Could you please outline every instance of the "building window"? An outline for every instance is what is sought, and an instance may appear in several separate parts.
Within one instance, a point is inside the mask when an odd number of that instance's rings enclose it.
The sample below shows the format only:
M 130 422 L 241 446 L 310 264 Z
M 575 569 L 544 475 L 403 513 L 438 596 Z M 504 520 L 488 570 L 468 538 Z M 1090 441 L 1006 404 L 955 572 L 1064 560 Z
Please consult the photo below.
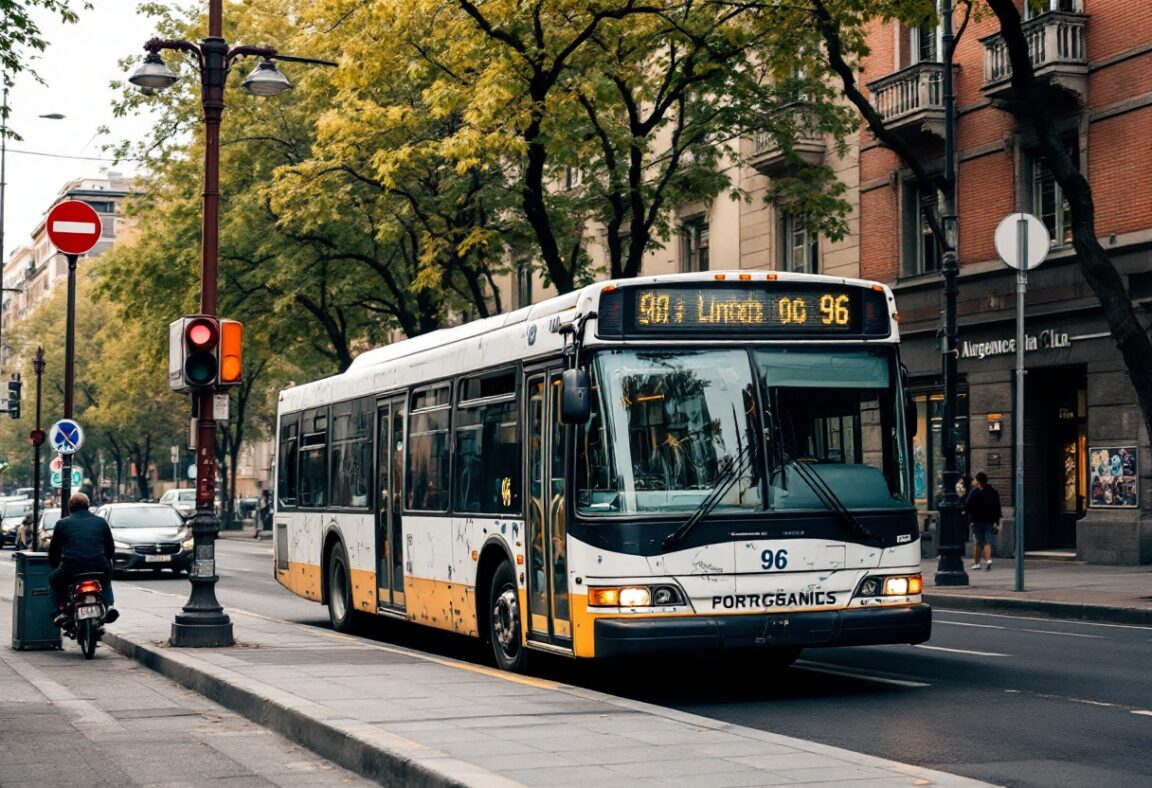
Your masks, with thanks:
M 1047 163 L 1040 157 L 1034 155 L 1031 160 L 1032 168 L 1032 177 L 1031 181 L 1033 212 L 1048 228 L 1053 248 L 1072 244 L 1072 233 L 1069 204 Z M 1074 164 L 1078 158 L 1075 145 L 1071 145 L 1066 149 Z
M 943 492 L 943 475 L 944 469 L 942 421 L 944 400 L 942 390 L 932 390 L 913 394 L 917 409 L 916 433 L 912 441 L 913 473 L 913 487 L 915 503 L 919 509 L 936 510 Z M 961 477 L 969 473 L 968 453 L 969 427 L 967 392 L 958 392 L 954 422 L 956 450 L 956 465 Z
M 682 227 L 682 240 L 681 271 L 686 272 L 700 272 L 709 270 L 709 227 L 706 218 L 700 217 L 685 221 Z
M 1039 0 L 1039 2 L 1026 2 L 1024 6 L 1025 12 L 1025 19 L 1030 19 L 1045 13 L 1052 11 L 1057 11 L 1073 13 L 1077 13 L 1081 12 L 1081 4 L 1080 0 Z
M 807 214 L 781 213 L 781 270 L 802 273 L 819 273 L 819 253 L 818 234 L 807 228 Z
M 941 28 L 937 25 L 933 25 L 931 21 L 925 21 L 911 29 L 911 55 L 913 59 L 913 64 L 920 63 L 931 63 L 940 62 L 940 42 Z
M 933 232 L 932 227 L 925 215 L 926 210 L 938 215 L 942 196 L 938 190 L 926 195 L 921 193 L 913 182 L 905 185 L 905 205 L 907 209 L 904 219 L 905 228 L 906 260 L 905 268 L 907 275 L 917 275 L 938 272 L 941 268 L 941 249 Z
M 564 184 L 565 190 L 571 190 L 581 186 L 583 179 L 583 173 L 581 167 L 566 166 L 564 176 Z

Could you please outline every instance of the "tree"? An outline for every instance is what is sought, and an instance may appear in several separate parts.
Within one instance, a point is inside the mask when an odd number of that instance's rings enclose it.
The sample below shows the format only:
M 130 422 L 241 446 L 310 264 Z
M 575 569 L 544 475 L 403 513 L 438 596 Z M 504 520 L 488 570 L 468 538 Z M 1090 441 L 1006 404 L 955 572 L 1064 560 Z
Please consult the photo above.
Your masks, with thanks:
M 332 29 L 343 31 L 345 50 L 361 67 L 356 76 L 369 95 L 381 84 L 407 77 L 422 86 L 420 97 L 432 116 L 460 121 L 438 140 L 442 157 L 464 172 L 478 165 L 501 167 L 527 237 L 534 239 L 539 263 L 547 279 L 563 293 L 590 278 L 589 230 L 603 228 L 611 276 L 635 276 L 646 251 L 668 240 L 676 229 L 675 212 L 686 203 L 710 201 L 730 185 L 725 169 L 740 158 L 735 142 L 752 128 L 763 129 L 788 151 L 800 124 L 777 109 L 796 98 L 796 83 L 806 83 L 819 126 L 842 136 L 850 128 L 825 87 L 802 76 L 813 49 L 800 46 L 808 32 L 779 25 L 773 9 L 713 0 L 688 5 L 657 0 L 615 0 L 590 5 L 569 0 L 543 0 L 530 4 L 426 1 L 402 8 L 390 3 L 329 0 L 319 13 Z M 824 176 L 806 172 L 784 196 L 813 208 L 812 219 L 834 236 L 844 230 L 837 217 L 846 209 L 824 167 Z M 390 128 L 396 126 L 402 107 L 380 115 Z
M 1070 207 L 1073 243 L 1083 276 L 1099 300 L 1104 317 L 1121 354 L 1138 399 L 1147 432 L 1152 436 L 1152 340 L 1137 316 L 1121 277 L 1098 239 L 1095 226 L 1095 207 L 1091 186 L 1071 158 L 1058 132 L 1049 88 L 1036 77 L 1016 0 L 957 0 L 964 10 L 961 33 L 974 13 L 991 12 L 998 22 L 1012 68 L 1011 79 L 1015 100 L 1005 106 L 1021 126 L 1035 131 L 1037 152 L 1045 160 Z M 883 120 L 858 88 L 850 61 L 866 51 L 863 30 L 872 20 L 889 19 L 917 22 L 933 18 L 936 9 L 933 0 L 902 0 L 898 2 L 872 2 L 868 0 L 809 0 L 810 4 L 804 11 L 823 37 L 831 69 L 841 80 L 846 94 L 865 119 L 868 129 L 909 167 L 921 191 L 931 191 L 941 185 L 940 176 L 931 176 L 917 156 L 884 126 Z M 927 216 L 942 249 L 948 247 L 938 217 L 929 212 Z

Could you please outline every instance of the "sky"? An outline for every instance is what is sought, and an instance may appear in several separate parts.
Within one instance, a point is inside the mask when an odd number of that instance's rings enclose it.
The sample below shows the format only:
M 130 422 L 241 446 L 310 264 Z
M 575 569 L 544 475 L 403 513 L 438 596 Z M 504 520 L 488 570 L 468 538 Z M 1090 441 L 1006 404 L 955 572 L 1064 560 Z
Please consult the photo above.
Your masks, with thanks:
M 100 150 L 104 144 L 143 136 L 150 123 L 146 117 L 115 119 L 111 111 L 116 96 L 108 83 L 125 77 L 116 62 L 126 56 L 143 52 L 143 43 L 154 35 L 153 22 L 135 11 L 136 0 L 93 0 L 94 9 L 82 12 L 78 24 L 63 24 L 58 17 L 38 12 L 41 30 L 49 45 L 32 65 L 46 84 L 39 84 L 26 73 L 19 76 L 9 96 L 10 126 L 23 137 L 23 141 L 9 141 L 7 152 L 3 252 L 6 258 L 19 245 L 30 242 L 30 235 L 62 186 L 75 178 L 104 177 L 108 169 L 126 175 L 137 173 L 132 164 L 74 158 L 58 158 L 30 153 L 93 158 L 108 155 Z M 39 115 L 57 113 L 67 116 L 63 120 L 41 119 Z M 93 138 L 100 125 L 109 126 L 111 134 Z

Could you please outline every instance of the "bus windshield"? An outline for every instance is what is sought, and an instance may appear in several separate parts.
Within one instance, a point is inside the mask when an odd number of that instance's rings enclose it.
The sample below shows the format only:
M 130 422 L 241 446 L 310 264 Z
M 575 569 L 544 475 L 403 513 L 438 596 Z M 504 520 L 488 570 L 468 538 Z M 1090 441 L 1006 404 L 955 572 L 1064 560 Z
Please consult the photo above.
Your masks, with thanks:
M 891 350 L 870 348 L 827 350 L 767 348 L 748 353 L 742 350 L 613 350 L 596 353 L 591 369 L 593 391 L 592 414 L 579 443 L 576 478 L 578 511 L 585 515 L 683 513 L 695 510 L 731 469 L 739 473 L 713 510 L 718 513 L 836 509 L 908 508 L 905 454 L 898 385 Z

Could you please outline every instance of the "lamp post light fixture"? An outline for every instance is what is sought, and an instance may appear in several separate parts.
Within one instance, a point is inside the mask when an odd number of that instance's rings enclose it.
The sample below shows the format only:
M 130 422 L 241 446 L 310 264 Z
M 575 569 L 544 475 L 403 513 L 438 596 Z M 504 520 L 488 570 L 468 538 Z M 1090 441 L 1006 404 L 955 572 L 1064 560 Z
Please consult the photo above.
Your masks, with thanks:
M 217 280 L 219 192 L 220 125 L 223 116 L 225 83 L 231 64 L 243 57 L 261 57 L 256 70 L 243 81 L 243 88 L 258 96 L 275 96 L 292 85 L 275 67 L 273 60 L 279 60 L 335 66 L 333 62 L 281 55 L 271 46 L 230 46 L 222 36 L 222 0 L 209 0 L 208 36 L 198 43 L 153 38 L 144 45 L 148 56 L 128 81 L 147 92 L 168 88 L 180 78 L 164 62 L 159 52 L 169 49 L 191 55 L 201 76 L 201 100 L 205 129 L 204 174 L 201 259 L 200 315 L 215 316 L 217 308 Z M 214 390 L 210 387 L 193 393 L 196 422 L 196 511 L 191 520 L 194 543 L 193 565 L 189 577 L 192 587 L 188 602 L 172 624 L 171 644 L 180 647 L 210 647 L 234 645 L 232 623 L 215 597 L 214 586 L 218 579 L 215 572 L 214 541 L 220 523 L 214 511 L 216 468 L 215 447 Z

